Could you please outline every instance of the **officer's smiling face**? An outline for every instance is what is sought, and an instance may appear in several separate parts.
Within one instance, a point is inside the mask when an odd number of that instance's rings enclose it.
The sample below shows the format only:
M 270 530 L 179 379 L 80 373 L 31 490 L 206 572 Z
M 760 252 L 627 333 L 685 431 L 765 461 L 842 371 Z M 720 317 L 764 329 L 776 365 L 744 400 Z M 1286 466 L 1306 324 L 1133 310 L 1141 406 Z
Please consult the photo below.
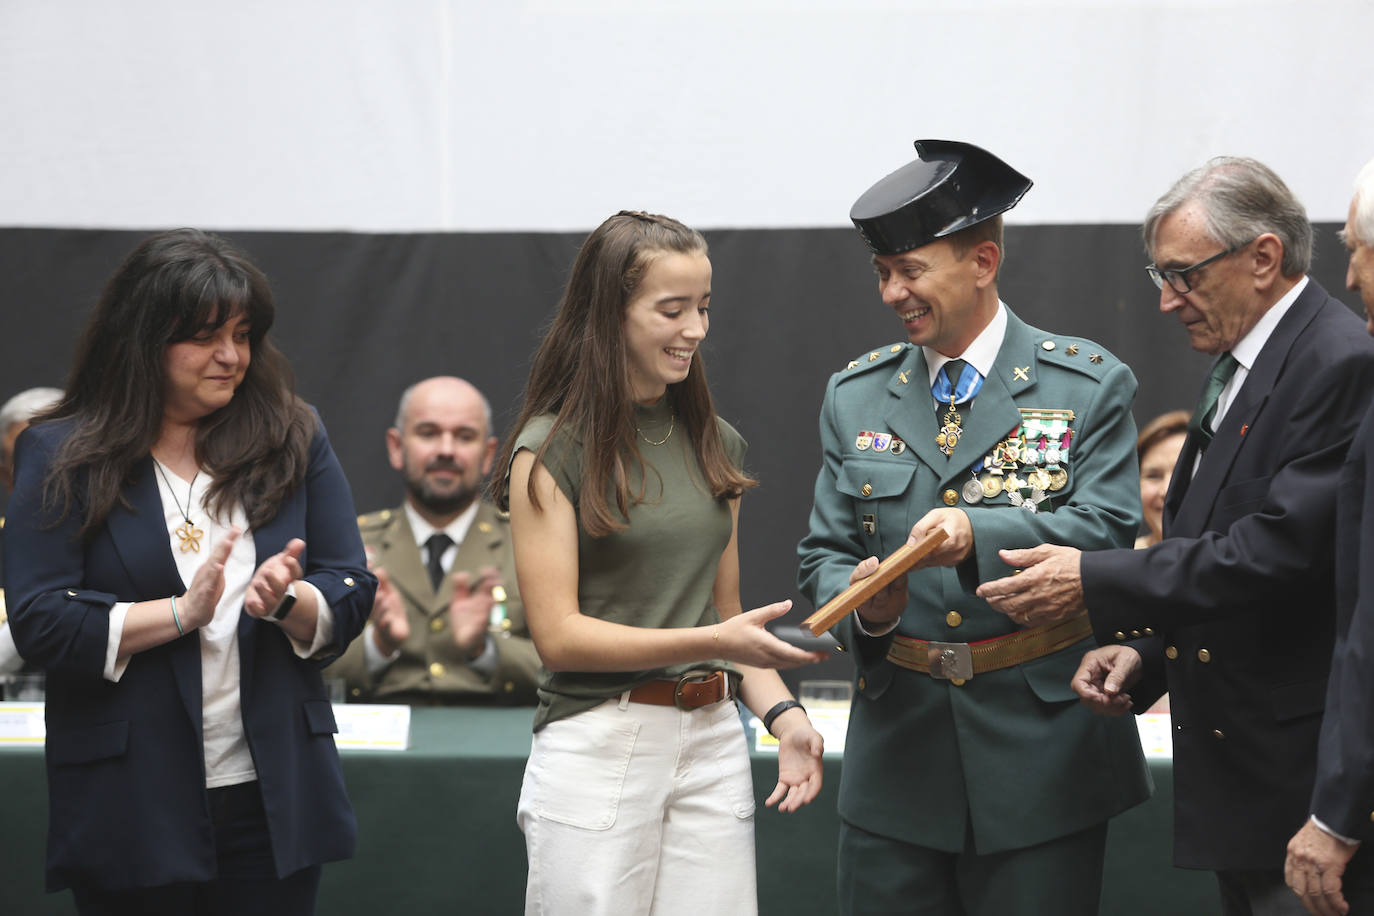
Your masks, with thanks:
M 979 246 L 970 249 L 961 260 L 948 241 L 938 240 L 919 248 L 893 255 L 875 255 L 872 259 L 883 301 L 898 314 L 912 343 L 933 348 L 945 356 L 958 357 L 986 325 L 986 317 L 980 314 L 979 287 L 980 269 Z
M 1190 292 L 1178 293 L 1166 282 L 1160 292 L 1160 310 L 1165 314 L 1174 313 L 1187 332 L 1193 349 L 1214 355 L 1230 350 L 1255 324 L 1264 313 L 1266 306 L 1253 281 L 1253 243 L 1188 274 Z M 1189 267 L 1226 250 L 1225 246 L 1210 235 L 1200 203 L 1193 202 L 1184 205 L 1161 220 L 1155 234 L 1154 263 L 1163 269 L 1180 269 Z

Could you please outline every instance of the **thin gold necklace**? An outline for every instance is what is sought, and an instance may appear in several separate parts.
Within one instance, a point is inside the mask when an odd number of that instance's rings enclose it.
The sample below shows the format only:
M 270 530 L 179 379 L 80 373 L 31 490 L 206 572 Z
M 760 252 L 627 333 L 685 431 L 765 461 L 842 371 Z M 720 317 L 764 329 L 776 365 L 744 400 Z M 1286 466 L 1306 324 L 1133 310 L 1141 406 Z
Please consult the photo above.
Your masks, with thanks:
M 641 438 L 651 446 L 659 446 L 665 444 L 671 436 L 675 426 L 675 414 L 670 415 L 670 425 L 667 434 L 661 439 L 656 441 L 649 438 L 645 435 L 640 427 L 636 423 L 636 429 Z
M 192 493 L 195 481 L 198 477 L 199 469 L 194 476 L 188 488 L 188 497 L 187 508 L 183 510 L 172 487 L 171 483 L 160 463 L 155 458 L 155 466 L 165 482 L 172 497 L 178 513 L 182 515 L 184 524 L 173 531 L 180 540 L 179 548 L 182 553 L 200 551 L 200 540 L 204 535 L 204 531 L 195 526 L 189 517 L 189 512 L 193 499 Z

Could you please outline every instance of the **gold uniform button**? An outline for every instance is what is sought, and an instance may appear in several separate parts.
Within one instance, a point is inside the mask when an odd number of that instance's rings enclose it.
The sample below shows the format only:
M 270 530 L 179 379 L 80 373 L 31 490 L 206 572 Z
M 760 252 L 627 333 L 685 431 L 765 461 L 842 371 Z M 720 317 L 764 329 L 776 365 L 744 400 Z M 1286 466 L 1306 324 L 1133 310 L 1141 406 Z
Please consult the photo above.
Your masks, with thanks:
M 1224 740 L 1225 736 L 1223 732 L 1219 730 L 1213 730 L 1212 734 L 1216 739 L 1220 740 Z
M 1211 659 L 1211 653 L 1205 648 L 1198 649 L 1197 656 L 1198 660 L 1203 663 L 1209 663 Z
M 949 679 L 952 685 L 957 687 L 962 686 L 966 683 L 965 679 L 956 677 Z
M 861 691 L 866 689 L 866 679 L 861 676 L 858 680 L 858 687 Z
M 514 692 L 515 686 L 513 682 L 507 681 L 504 685 L 504 691 L 509 694 Z
M 1174 646 L 1170 645 L 1165 650 L 1165 654 L 1168 659 L 1173 660 L 1177 659 L 1179 655 L 1178 649 Z
M 943 502 L 948 506 L 954 506 L 957 504 L 959 496 L 957 492 L 953 489 L 947 489 L 942 495 Z
M 865 483 L 861 488 L 861 496 L 867 497 L 871 495 L 873 491 L 871 484 Z
M 958 611 L 950 610 L 946 616 L 946 622 L 949 627 L 957 627 L 961 625 L 962 621 L 962 616 Z
M 430 629 L 436 633 L 440 632 L 444 629 L 445 623 L 443 617 L 437 617 L 430 620 Z
M 1051 340 L 1047 340 L 1042 343 L 1042 348 L 1047 351 L 1052 351 L 1056 348 L 1056 344 Z
M 434 662 L 430 664 L 429 669 L 430 674 L 434 677 L 442 677 L 445 672 L 445 668 L 440 662 Z
M 355 584 L 355 580 L 351 577 L 345 577 L 343 580 L 344 584 L 352 588 Z
M 1116 631 L 1114 635 L 1115 639 L 1119 641 L 1125 640 L 1126 634 L 1122 631 Z
M 1133 629 L 1131 632 L 1131 636 L 1133 639 L 1137 639 L 1141 637 L 1141 631 L 1137 629 Z
M 355 697 L 361 697 L 361 689 L 357 687 L 351 688 L 351 695 Z
M 1147 636 L 1153 636 L 1154 632 L 1152 628 L 1148 627 L 1144 629 L 1144 634 Z

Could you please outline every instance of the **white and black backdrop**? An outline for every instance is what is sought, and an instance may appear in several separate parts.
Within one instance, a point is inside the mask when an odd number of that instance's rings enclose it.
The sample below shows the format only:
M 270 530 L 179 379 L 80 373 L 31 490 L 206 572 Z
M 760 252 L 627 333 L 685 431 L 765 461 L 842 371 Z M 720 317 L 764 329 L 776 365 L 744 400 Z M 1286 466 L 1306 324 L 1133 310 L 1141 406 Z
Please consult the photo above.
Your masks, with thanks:
M 818 456 L 816 413 L 827 376 L 862 351 L 902 339 L 902 327 L 878 299 L 866 252 L 846 218 L 849 204 L 873 181 L 912 158 L 915 137 L 965 138 L 999 154 L 1037 183 L 1009 220 L 1002 297 L 1035 326 L 1093 338 L 1132 364 L 1140 381 L 1136 419 L 1193 402 L 1208 360 L 1192 352 L 1146 277 L 1137 224 L 1150 203 L 1182 172 L 1217 154 L 1255 155 L 1291 183 L 1319 228 L 1314 276 L 1333 293 L 1343 289 L 1345 258 L 1337 239 L 1356 170 L 1374 154 L 1374 2 L 1146 0 L 586 0 L 395 0 L 262 0 L 196 5 L 172 0 L 0 0 L 0 400 L 29 385 L 62 385 L 82 321 L 120 258 L 150 231 L 189 224 L 224 234 L 246 249 L 272 280 L 280 311 L 274 335 L 294 363 L 301 393 L 320 408 L 362 511 L 394 504 L 402 497 L 382 444 L 399 392 L 414 379 L 447 372 L 469 378 L 490 395 L 502 433 L 517 407 L 531 352 L 552 313 L 580 237 L 618 208 L 667 212 L 706 232 L 715 269 L 711 332 L 705 350 L 719 409 L 751 440 L 750 467 L 764 484 L 746 499 L 741 527 L 746 607 L 794 594 L 795 544 L 804 531 Z

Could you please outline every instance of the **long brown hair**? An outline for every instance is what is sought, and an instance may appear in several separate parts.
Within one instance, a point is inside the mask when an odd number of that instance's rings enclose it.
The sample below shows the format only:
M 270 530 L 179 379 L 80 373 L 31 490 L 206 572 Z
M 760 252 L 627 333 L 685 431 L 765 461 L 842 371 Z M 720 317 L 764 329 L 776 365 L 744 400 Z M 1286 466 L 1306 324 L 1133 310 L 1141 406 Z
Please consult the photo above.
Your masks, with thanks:
M 310 443 L 318 425 L 311 410 L 296 395 L 288 361 L 266 336 L 276 312 L 267 278 L 241 253 L 222 238 L 189 228 L 152 235 L 136 247 L 108 281 L 80 340 L 66 395 L 42 420 L 70 419 L 71 430 L 59 447 L 44 480 L 44 506 L 57 519 L 64 518 L 79 504 L 82 517 L 81 537 L 90 537 L 103 523 L 116 504 L 130 505 L 122 492 L 140 462 L 147 460 L 163 426 L 166 347 L 245 314 L 250 322 L 250 361 L 243 380 L 228 404 L 201 420 L 195 436 L 196 457 L 216 478 L 209 491 L 212 510 L 221 515 L 235 502 L 244 506 L 249 523 L 256 527 L 272 519 L 284 497 L 304 480 Z
M 624 334 L 625 311 L 654 258 L 665 253 L 706 254 L 708 246 L 700 233 L 667 216 L 623 210 L 600 224 L 581 245 L 556 315 L 535 355 L 521 413 L 504 445 L 498 469 L 508 469 L 517 435 L 533 417 L 554 413 L 554 425 L 535 456 L 541 462 L 556 433 L 566 428 L 581 445 L 584 459 L 578 512 L 583 527 L 591 536 L 603 536 L 628 526 L 628 509 L 644 495 L 632 493 L 625 468 L 644 462 L 636 443 L 634 409 Z M 699 349 L 684 381 L 669 385 L 669 396 L 690 439 L 708 490 L 715 499 L 734 498 L 757 483 L 730 462 L 722 443 Z M 499 505 L 509 504 L 507 474 L 493 474 L 492 495 Z M 613 481 L 616 506 L 613 513 L 605 493 Z M 539 504 L 531 476 L 528 493 L 536 508 Z

